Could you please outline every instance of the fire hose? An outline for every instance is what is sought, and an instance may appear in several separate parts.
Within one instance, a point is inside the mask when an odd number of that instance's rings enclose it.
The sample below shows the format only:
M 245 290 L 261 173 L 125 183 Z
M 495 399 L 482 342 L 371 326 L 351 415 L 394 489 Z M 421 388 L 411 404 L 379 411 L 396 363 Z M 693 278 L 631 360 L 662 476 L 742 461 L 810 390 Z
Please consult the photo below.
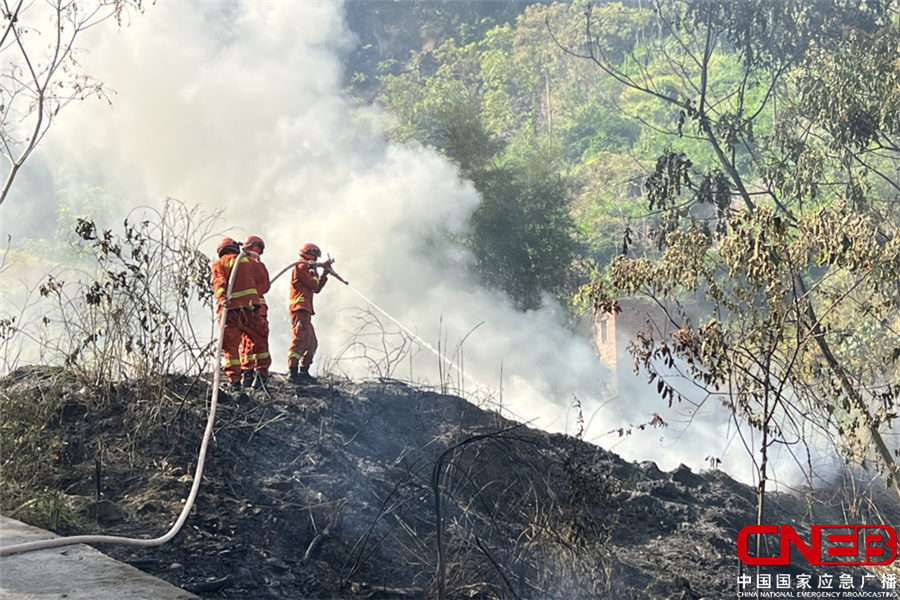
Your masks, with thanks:
M 208 417 L 198 456 L 198 461 L 191 489 L 183 509 L 175 523 L 167 533 L 158 538 L 144 539 L 103 535 L 82 535 L 56 538 L 23 543 L 0 548 L 0 557 L 39 550 L 78 544 L 88 544 L 105 543 L 144 547 L 152 547 L 162 545 L 173 539 L 185 522 L 196 498 L 202 477 L 209 440 L 212 434 L 217 405 L 221 368 L 214 369 L 213 388 Z M 227 286 L 225 304 L 221 313 L 215 358 L 218 363 L 223 345 L 227 306 L 230 300 L 235 279 L 241 259 L 245 256 L 256 254 L 242 249 L 236 259 Z
M 333 269 L 332 264 L 336 261 L 329 256 L 328 261 L 313 263 L 308 263 L 309 266 L 316 268 L 320 267 L 324 269 L 324 272 L 334 277 L 346 285 L 350 283 L 344 279 Z M 297 265 L 302 261 L 294 261 L 282 269 L 270 278 L 270 285 L 275 282 L 278 278 L 290 269 Z

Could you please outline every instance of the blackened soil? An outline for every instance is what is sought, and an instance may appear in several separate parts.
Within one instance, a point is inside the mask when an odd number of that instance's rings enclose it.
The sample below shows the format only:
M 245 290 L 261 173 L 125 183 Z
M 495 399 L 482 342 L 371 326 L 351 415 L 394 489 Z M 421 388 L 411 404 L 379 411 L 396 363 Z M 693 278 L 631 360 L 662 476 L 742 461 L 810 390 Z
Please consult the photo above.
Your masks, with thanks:
M 227 599 L 377 598 L 507 598 L 713 599 L 737 597 L 740 569 L 735 547 L 739 530 L 756 521 L 756 492 L 718 471 L 695 473 L 684 467 L 665 473 L 651 463 L 629 464 L 612 453 L 570 437 L 532 430 L 462 400 L 390 381 L 324 381 L 312 386 L 296 386 L 276 376 L 267 392 L 256 390 L 237 396 L 222 393 L 199 495 L 184 528 L 171 543 L 152 549 L 105 545 L 100 550 L 204 597 Z M 156 538 L 172 525 L 190 489 L 209 404 L 208 382 L 181 378 L 170 381 L 157 406 L 133 393 L 110 394 L 100 407 L 72 391 L 42 436 L 54 464 L 46 483 L 64 489 L 82 520 L 59 528 L 63 534 L 94 532 Z M 809 503 L 788 495 L 770 495 L 767 523 L 810 524 Z M 44 383 L 19 374 L 0 383 L 5 394 Z M 769 571 L 792 575 L 825 573 L 814 568 L 780 567 Z M 869 589 L 883 589 L 872 576 Z

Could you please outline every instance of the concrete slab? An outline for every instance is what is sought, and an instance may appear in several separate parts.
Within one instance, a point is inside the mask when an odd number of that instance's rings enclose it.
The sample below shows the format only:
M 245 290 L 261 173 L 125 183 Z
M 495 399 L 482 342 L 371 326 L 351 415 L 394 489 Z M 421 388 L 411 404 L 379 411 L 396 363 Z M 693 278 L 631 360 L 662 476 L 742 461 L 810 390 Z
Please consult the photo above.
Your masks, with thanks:
M 47 600 L 52 599 L 83 600 L 190 600 L 198 597 L 133 567 L 115 560 L 86 545 L 75 545 L 7 556 L 0 558 L 0 600 Z M 0 547 L 59 536 L 0 515 Z

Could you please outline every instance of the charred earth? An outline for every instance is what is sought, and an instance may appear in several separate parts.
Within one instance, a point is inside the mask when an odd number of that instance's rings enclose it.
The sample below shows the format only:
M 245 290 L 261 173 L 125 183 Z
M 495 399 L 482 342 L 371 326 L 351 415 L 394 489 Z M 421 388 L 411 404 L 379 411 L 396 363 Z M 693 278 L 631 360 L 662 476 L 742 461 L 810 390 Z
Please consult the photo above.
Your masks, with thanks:
M 666 473 L 650 462 L 629 463 L 610 452 L 570 436 L 549 434 L 511 421 L 457 397 L 416 388 L 397 381 L 321 380 L 317 385 L 295 386 L 276 374 L 268 390 L 249 390 L 239 395 L 222 392 L 199 497 L 185 526 L 172 543 L 150 549 L 106 545 L 97 547 L 112 556 L 205 597 L 228 599 L 370 598 L 517 598 L 714 599 L 739 597 L 738 577 L 753 574 L 737 560 L 736 543 L 739 529 L 756 522 L 756 491 L 719 471 L 696 473 L 685 467 Z M 66 534 L 96 532 L 143 537 L 160 536 L 175 520 L 189 491 L 207 413 L 210 381 L 177 377 L 161 383 L 135 382 L 95 390 L 61 369 L 22 368 L 2 380 L 4 514 Z M 769 494 L 765 522 L 791 524 L 799 529 L 834 518 L 847 521 L 837 498 L 818 504 L 788 494 Z M 797 564 L 769 569 L 767 573 L 819 576 L 828 570 Z M 856 589 L 882 589 L 876 576 L 848 568 Z M 883 516 L 894 522 L 896 511 Z

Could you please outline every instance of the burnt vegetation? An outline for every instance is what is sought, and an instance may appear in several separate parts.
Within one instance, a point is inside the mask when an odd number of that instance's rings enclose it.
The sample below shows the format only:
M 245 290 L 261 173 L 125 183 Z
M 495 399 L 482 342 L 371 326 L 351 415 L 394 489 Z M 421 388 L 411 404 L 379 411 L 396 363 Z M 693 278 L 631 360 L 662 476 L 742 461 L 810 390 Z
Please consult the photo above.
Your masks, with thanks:
M 304 391 L 278 380 L 268 394 L 259 391 L 222 399 L 200 495 L 185 527 L 173 542 L 156 549 L 103 546 L 101 550 L 178 585 L 217 598 L 721 598 L 735 590 L 737 533 L 755 520 L 755 491 L 718 471 L 697 474 L 684 466 L 667 474 L 651 463 L 632 464 L 575 437 L 549 434 L 507 420 L 459 398 L 418 389 L 390 379 L 360 383 L 334 379 Z M 190 486 L 196 449 L 206 416 L 209 383 L 205 378 L 169 377 L 161 401 L 152 400 L 139 380 L 98 390 L 83 388 L 63 369 L 31 368 L 17 370 L 0 381 L 4 414 L 4 513 L 66 534 L 96 532 L 148 537 L 165 530 L 179 510 Z M 850 510 L 854 521 L 893 522 L 897 514 L 875 512 L 875 503 L 851 505 L 836 486 L 812 503 L 790 495 L 771 494 L 768 521 L 793 523 L 798 529 Z M 818 571 L 793 566 L 793 573 Z

